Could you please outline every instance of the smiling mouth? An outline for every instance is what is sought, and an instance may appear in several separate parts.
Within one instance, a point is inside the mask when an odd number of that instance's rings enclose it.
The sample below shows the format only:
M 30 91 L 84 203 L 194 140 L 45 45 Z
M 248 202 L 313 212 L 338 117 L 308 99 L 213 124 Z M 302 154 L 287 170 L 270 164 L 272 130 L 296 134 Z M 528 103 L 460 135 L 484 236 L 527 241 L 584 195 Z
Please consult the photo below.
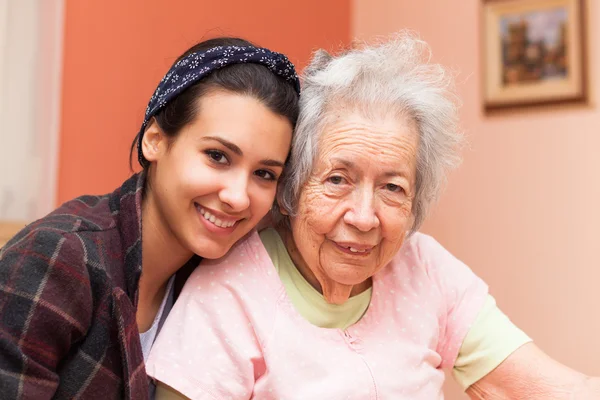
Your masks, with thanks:
M 359 255 L 366 255 L 370 254 L 374 247 L 374 246 L 355 245 L 351 244 L 342 244 L 334 242 L 337 247 L 344 252 L 348 254 Z
M 233 227 L 233 226 L 242 219 L 228 219 L 216 217 L 216 216 L 206 209 L 197 204 L 194 204 L 199 212 L 206 221 L 218 227 L 223 228 L 229 228 Z

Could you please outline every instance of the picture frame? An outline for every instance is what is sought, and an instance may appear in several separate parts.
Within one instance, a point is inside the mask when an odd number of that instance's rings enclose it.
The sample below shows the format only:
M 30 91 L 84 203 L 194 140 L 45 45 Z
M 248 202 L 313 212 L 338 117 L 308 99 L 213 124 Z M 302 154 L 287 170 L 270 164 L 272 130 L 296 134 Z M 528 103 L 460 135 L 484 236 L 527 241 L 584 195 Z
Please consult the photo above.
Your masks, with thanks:
M 570 103 L 586 103 L 588 99 L 587 82 L 587 66 L 585 16 L 585 0 L 483 0 L 483 75 L 483 104 L 486 112 L 497 110 Z

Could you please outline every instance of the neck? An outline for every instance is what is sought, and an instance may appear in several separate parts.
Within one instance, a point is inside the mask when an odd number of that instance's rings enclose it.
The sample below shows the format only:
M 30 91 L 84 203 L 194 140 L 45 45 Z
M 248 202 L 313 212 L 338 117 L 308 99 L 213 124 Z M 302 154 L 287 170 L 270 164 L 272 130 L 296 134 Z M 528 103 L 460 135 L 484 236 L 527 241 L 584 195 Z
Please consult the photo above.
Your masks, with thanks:
M 372 281 L 370 278 L 356 285 L 349 285 L 337 282 L 331 279 L 324 274 L 317 274 L 307 265 L 296 246 L 291 232 L 287 228 L 277 227 L 278 232 L 283 239 L 284 243 L 289 255 L 297 269 L 307 282 L 323 295 L 326 301 L 331 304 L 343 304 L 351 297 L 355 296 L 369 289 L 372 285 Z
M 139 284 L 137 318 L 139 327 L 142 332 L 151 325 L 164 296 L 167 282 L 171 276 L 193 256 L 192 252 L 184 248 L 171 231 L 157 207 L 150 189 L 142 202 L 142 273 Z

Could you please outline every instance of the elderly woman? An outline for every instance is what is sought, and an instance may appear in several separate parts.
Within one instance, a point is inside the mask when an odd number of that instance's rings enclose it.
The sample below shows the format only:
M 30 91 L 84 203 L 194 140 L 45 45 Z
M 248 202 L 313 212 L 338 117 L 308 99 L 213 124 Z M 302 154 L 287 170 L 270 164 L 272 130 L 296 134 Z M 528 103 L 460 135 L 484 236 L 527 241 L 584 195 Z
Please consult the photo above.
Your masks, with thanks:
M 459 161 L 456 152 L 461 140 L 456 127 L 456 107 L 449 89 L 449 77 L 441 67 L 424 61 L 428 46 L 404 33 L 385 44 L 353 50 L 334 58 L 319 51 L 305 73 L 305 84 L 290 165 L 279 186 L 277 211 L 283 216 L 276 229 L 251 234 L 220 260 L 205 262 L 192 274 L 153 348 L 146 368 L 150 376 L 163 383 L 158 398 L 232 399 L 441 399 L 445 368 L 453 369 L 454 375 L 472 398 L 551 399 L 596 398 L 598 383 L 549 359 L 498 310 L 484 283 L 432 238 L 417 232 L 444 181 L 447 170 Z

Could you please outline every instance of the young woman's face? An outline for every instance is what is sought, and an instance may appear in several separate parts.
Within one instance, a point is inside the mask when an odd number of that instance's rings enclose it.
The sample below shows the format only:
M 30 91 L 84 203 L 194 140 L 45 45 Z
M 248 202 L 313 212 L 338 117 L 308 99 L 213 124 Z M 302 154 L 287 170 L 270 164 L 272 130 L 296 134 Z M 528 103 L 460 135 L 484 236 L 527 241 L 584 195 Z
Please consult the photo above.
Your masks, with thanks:
M 252 229 L 271 208 L 275 195 L 277 183 L 290 148 L 293 127 L 285 117 L 275 114 L 255 98 L 224 91 L 214 91 L 200 98 L 198 115 L 194 121 L 186 126 L 170 144 L 164 136 L 157 134 L 158 139 L 154 142 L 149 138 L 149 146 L 144 146 L 145 157 L 154 164 L 150 172 L 151 196 L 165 234 L 175 237 L 184 249 L 206 258 L 217 258 L 223 256 L 233 244 Z

